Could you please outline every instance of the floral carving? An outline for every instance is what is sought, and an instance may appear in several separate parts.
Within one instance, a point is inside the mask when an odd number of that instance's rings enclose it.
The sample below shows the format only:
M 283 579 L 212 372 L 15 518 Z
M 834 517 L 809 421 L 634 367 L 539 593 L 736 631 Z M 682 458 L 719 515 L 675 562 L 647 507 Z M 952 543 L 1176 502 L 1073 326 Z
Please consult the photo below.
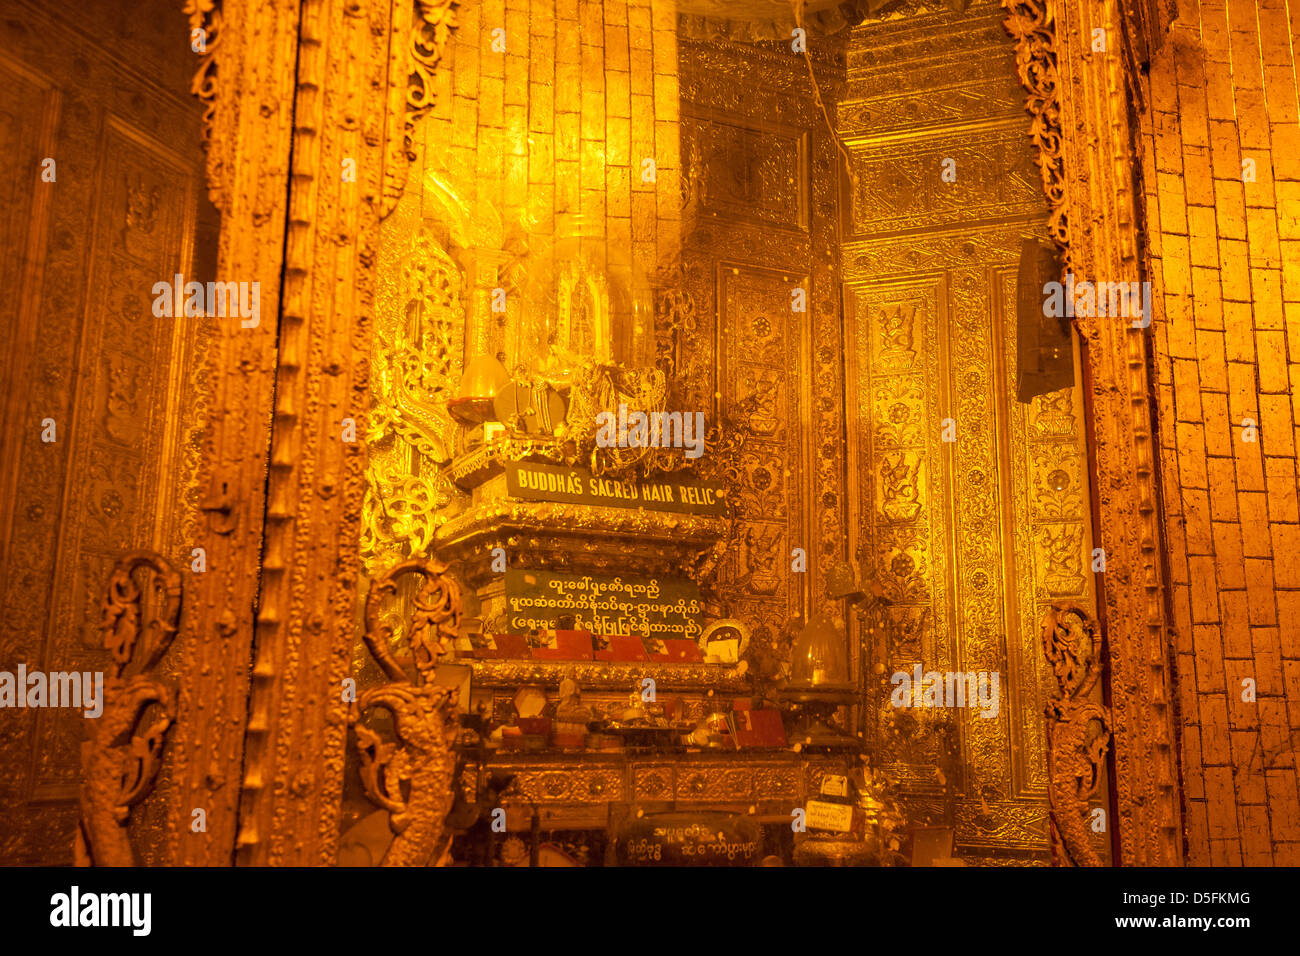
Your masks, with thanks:
M 390 88 L 387 166 L 385 170 L 382 215 L 387 215 L 395 208 L 405 186 L 410 163 L 415 157 L 415 129 L 417 122 L 431 111 L 435 104 L 436 74 L 442 66 L 448 42 L 456 26 L 459 7 L 457 0 L 415 0 L 410 4 L 395 4 L 389 80 Z
M 1049 0 L 1002 0 L 1008 14 L 1003 24 L 1016 40 L 1016 70 L 1027 93 L 1026 107 L 1032 118 L 1030 137 L 1036 148 L 1036 160 L 1050 208 L 1048 227 L 1050 236 L 1065 256 L 1066 273 L 1071 271 L 1060 109 L 1060 99 L 1056 53 L 1054 17 Z
M 210 199 L 219 208 L 224 208 L 224 190 L 221 161 L 214 146 L 213 132 L 218 110 L 218 76 L 217 51 L 222 32 L 222 13 L 220 0 L 186 0 L 183 11 L 188 18 L 191 34 L 191 46 L 200 56 L 200 63 L 191 82 L 191 92 L 203 105 L 202 145 L 207 155 L 207 168 Z

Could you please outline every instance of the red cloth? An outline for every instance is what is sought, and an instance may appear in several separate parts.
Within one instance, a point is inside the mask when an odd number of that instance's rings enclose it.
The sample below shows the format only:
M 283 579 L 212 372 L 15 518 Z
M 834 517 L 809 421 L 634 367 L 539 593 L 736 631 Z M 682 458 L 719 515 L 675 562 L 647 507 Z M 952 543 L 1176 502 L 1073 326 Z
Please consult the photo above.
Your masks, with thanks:
M 736 728 L 737 742 L 741 747 L 773 747 L 784 748 L 787 744 L 781 712 L 773 707 L 763 709 L 741 709 L 733 711 L 732 720 Z
M 640 638 L 632 636 L 619 635 L 600 638 L 596 641 L 606 643 L 604 649 L 595 650 L 595 659 L 599 660 L 619 662 L 642 662 L 650 659 Z
M 473 652 L 475 657 L 481 659 L 526 659 L 529 655 L 527 640 L 523 635 L 498 634 L 484 636 L 485 642 L 484 646 L 474 648 Z
M 704 658 L 702 651 L 694 641 L 683 639 L 660 639 L 646 638 L 644 643 L 649 660 L 660 662 L 702 662 Z
M 531 651 L 532 658 L 538 660 L 592 660 L 593 653 L 591 632 L 585 631 L 558 631 L 549 630 L 539 632 L 544 640 L 544 646 L 532 646 Z

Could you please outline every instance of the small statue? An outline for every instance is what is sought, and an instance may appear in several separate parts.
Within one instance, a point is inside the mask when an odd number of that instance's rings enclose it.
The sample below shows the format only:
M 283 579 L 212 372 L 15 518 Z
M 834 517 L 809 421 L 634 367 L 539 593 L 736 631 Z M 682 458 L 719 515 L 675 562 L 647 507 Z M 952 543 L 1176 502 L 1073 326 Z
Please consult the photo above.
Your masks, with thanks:
M 622 710 L 619 716 L 619 722 L 629 725 L 648 722 L 649 716 L 641 695 L 640 691 L 631 691 L 628 697 L 628 706 Z
M 593 710 L 582 702 L 579 684 L 570 676 L 566 676 L 559 685 L 558 700 L 555 711 L 558 733 L 585 733 L 588 723 L 593 719 Z

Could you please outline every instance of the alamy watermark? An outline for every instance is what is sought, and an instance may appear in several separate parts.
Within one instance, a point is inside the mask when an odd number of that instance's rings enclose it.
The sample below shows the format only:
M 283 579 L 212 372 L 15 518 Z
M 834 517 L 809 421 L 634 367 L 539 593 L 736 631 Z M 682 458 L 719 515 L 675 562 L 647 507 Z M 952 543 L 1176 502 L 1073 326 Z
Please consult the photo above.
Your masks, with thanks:
M 895 686 L 890 698 L 894 707 L 916 707 L 956 708 L 979 707 L 982 718 L 996 718 L 999 712 L 999 672 L 923 672 L 922 665 L 918 662 L 911 673 L 899 671 L 892 674 L 891 681 Z
M 260 323 L 260 282 L 184 282 L 182 274 L 176 274 L 170 282 L 165 280 L 155 283 L 152 290 L 154 296 L 153 313 L 156 317 L 204 316 L 211 317 L 240 317 L 242 328 L 256 328 Z
M 135 936 L 148 936 L 151 931 L 151 892 L 98 893 L 90 892 L 82 893 L 78 885 L 72 885 L 68 893 L 56 893 L 51 896 L 50 925 L 56 927 L 129 927 Z
M 1067 273 L 1064 283 L 1051 281 L 1044 284 L 1044 314 L 1053 317 L 1129 317 L 1133 328 L 1148 328 L 1151 318 L 1151 287 L 1149 282 L 1106 282 L 1094 283 L 1087 281 L 1076 282 L 1073 274 Z
M 86 718 L 97 718 L 102 714 L 104 701 L 104 676 L 102 672 L 53 672 L 49 674 L 39 671 L 28 671 L 25 664 L 19 664 L 16 673 L 0 671 L 0 708 L 68 707 L 82 710 Z
M 659 448 L 674 447 L 686 449 L 685 458 L 696 459 L 703 455 L 705 440 L 705 417 L 703 412 L 690 413 L 657 411 L 648 413 L 641 411 L 629 412 L 626 404 L 620 403 L 617 415 L 611 411 L 602 411 L 594 417 L 599 427 L 596 436 L 597 446 L 604 448 Z

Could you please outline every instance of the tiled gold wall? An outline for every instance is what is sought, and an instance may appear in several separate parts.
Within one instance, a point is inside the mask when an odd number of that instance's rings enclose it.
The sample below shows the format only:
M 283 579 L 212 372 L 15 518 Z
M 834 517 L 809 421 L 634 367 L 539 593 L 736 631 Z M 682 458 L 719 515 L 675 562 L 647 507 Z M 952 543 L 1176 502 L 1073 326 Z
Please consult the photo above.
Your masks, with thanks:
M 501 253 L 494 261 L 518 266 L 498 278 L 524 286 L 577 252 L 616 287 L 627 289 L 644 282 L 676 255 L 680 241 L 679 101 L 675 4 L 667 0 L 486 0 L 462 6 L 435 112 L 422 125 L 428 145 L 423 154 L 423 216 L 439 220 L 461 219 L 465 229 L 449 238 L 475 253 Z M 519 335 L 522 301 L 511 301 L 507 313 L 484 321 L 482 303 L 471 304 L 471 350 L 505 351 L 511 365 L 537 344 Z M 634 329 L 626 310 L 614 330 L 615 358 L 646 363 L 653 352 L 652 329 Z M 557 250 L 556 241 L 579 237 Z M 653 178 L 647 179 L 647 161 L 653 161 Z M 480 285 L 492 277 L 472 277 Z
M 1300 442 L 1300 117 L 1295 70 L 1300 57 L 1300 7 L 1278 0 L 1195 1 L 1179 5 L 1180 18 L 1151 64 L 1149 109 L 1142 119 L 1142 158 L 1150 273 L 1154 288 L 1158 423 L 1176 649 L 1188 863 L 1195 865 L 1295 865 L 1300 863 L 1300 813 L 1295 752 L 1300 733 L 1300 513 L 1297 509 L 1297 447 Z M 1246 679 L 1254 680 L 1254 700 L 1246 700 Z

